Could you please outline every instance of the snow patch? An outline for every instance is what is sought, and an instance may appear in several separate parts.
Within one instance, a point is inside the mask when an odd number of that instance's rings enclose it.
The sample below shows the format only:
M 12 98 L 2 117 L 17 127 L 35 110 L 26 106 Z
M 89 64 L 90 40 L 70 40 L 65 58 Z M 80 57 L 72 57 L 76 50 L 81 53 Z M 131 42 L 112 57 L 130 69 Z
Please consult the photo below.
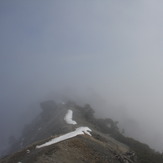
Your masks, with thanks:
M 40 148 L 54 144 L 60 142 L 74 137 L 78 135 L 82 135 L 87 134 L 91 136 L 92 135 L 88 132 L 91 132 L 91 129 L 87 127 L 80 127 L 78 128 L 74 131 L 61 136 L 53 139 L 41 145 L 36 146 L 36 148 Z
M 68 110 L 67 114 L 65 115 L 64 120 L 65 120 L 67 124 L 73 124 L 73 125 L 77 124 L 77 122 L 73 120 L 72 119 L 73 115 L 73 111 L 72 110 Z

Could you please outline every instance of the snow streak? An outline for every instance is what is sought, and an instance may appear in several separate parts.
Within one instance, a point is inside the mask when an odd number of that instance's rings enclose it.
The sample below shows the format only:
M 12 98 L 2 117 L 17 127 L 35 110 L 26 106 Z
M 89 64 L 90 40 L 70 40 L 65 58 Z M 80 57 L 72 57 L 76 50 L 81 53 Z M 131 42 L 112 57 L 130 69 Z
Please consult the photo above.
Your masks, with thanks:
M 73 111 L 72 110 L 68 110 L 67 114 L 65 115 L 64 120 L 65 120 L 67 124 L 73 124 L 73 125 L 77 124 L 77 122 L 73 120 L 72 119 L 73 115 Z
M 87 134 L 91 136 L 92 135 L 88 132 L 91 132 L 91 129 L 87 127 L 80 127 L 75 130 L 76 131 L 70 132 L 68 133 L 59 137 L 53 139 L 41 145 L 36 146 L 36 148 L 40 148 L 54 144 L 60 142 L 74 137 L 78 135 L 82 135 Z

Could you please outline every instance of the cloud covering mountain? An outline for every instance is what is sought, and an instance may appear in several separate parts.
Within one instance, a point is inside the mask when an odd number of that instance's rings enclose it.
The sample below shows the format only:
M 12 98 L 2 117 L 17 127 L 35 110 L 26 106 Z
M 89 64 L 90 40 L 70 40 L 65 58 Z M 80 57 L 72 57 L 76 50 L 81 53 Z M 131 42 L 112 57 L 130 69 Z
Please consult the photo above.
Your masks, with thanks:
M 128 0 L 120 1 L 116 0 L 100 1 L 96 0 L 92 1 L 77 1 L 73 0 L 47 1 L 40 0 L 32 1 L 19 0 L 13 1 L 8 0 L 0 2 L 0 70 L 0 75 L 1 79 L 0 86 L 0 143 L 7 142 L 8 136 L 14 134 L 20 133 L 22 126 L 39 112 L 36 108 L 35 112 L 31 106 L 37 101 L 50 98 L 57 95 L 71 98 L 85 103 L 91 103 L 96 108 L 98 116 L 105 116 L 110 115 L 122 123 L 122 128 L 126 129 L 126 134 L 133 136 L 148 143 L 157 150 L 162 150 L 163 143 L 162 139 L 163 133 L 159 125 L 163 123 L 162 116 L 163 112 L 162 108 L 163 82 L 162 70 L 163 70 L 162 40 L 163 36 L 162 29 L 163 24 L 162 19 L 163 10 L 162 9 L 163 2 L 160 0 L 155 1 L 149 0 L 140 0 L 134 1 Z M 27 112 L 31 109 L 28 118 L 23 122 L 20 117 Z

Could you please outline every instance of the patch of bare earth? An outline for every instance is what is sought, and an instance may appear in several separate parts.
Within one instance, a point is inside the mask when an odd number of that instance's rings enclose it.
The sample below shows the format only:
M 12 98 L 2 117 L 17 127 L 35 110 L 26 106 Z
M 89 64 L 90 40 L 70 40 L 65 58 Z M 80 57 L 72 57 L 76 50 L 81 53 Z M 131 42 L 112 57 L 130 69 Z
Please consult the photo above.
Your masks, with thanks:
M 107 144 L 91 137 L 86 135 L 81 135 L 71 139 L 49 146 L 38 149 L 33 148 L 32 146 L 30 153 L 26 153 L 26 151 L 24 150 L 3 161 L 0 163 L 16 163 L 20 162 L 25 163 L 119 163 L 118 161 L 114 159 L 114 155 Z

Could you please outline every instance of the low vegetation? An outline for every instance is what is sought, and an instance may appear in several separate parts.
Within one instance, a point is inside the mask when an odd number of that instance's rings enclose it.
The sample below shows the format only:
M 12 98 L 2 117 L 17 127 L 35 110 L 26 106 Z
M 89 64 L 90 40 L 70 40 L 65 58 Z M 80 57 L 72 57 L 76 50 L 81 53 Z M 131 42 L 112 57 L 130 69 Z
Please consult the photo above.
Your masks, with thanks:
M 120 132 L 117 125 L 118 125 L 118 122 L 113 120 L 109 118 L 105 119 L 98 119 L 94 117 L 94 111 L 91 107 L 91 106 L 87 104 L 83 107 L 78 107 L 82 113 L 85 119 L 95 125 L 96 128 L 101 132 L 110 134 L 114 138 L 122 143 L 123 143 L 129 146 L 137 155 L 137 161 L 140 163 L 163 163 L 163 156 L 161 153 L 157 152 L 152 149 L 147 145 L 133 139 L 125 136 Z

